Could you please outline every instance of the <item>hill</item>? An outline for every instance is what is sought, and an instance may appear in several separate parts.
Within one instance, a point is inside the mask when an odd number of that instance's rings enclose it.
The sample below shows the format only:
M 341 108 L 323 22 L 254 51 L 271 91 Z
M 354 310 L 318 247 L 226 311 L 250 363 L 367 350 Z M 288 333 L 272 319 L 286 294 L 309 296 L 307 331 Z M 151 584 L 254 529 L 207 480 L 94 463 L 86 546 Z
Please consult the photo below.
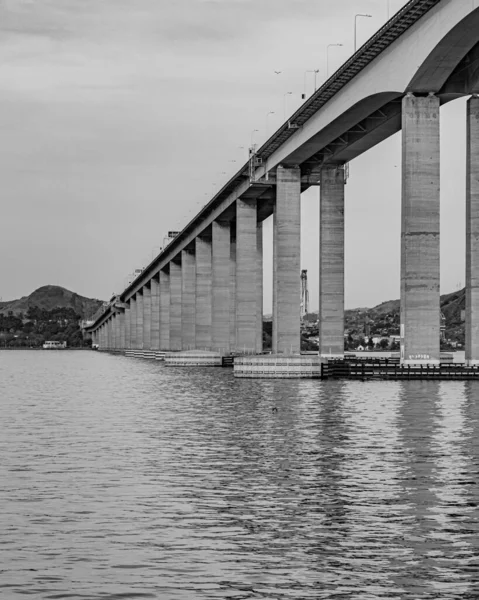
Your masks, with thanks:
M 86 298 L 59 286 L 47 285 L 39 288 L 33 292 L 28 296 L 15 300 L 6 302 L 0 302 L 0 315 L 5 315 L 12 314 L 16 316 L 21 313 L 25 314 L 29 309 L 35 307 L 47 311 L 59 308 L 71 309 L 82 318 L 86 319 L 92 316 L 103 303 L 102 300 Z

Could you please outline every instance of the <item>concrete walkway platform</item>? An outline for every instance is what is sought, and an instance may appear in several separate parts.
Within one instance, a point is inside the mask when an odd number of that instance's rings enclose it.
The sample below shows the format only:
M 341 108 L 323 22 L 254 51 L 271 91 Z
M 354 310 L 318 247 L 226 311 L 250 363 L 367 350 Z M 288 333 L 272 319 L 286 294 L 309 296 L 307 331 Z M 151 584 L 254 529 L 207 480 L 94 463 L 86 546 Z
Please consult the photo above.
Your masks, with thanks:
M 188 350 L 190 351 L 169 352 L 165 354 L 165 363 L 167 366 L 188 367 L 222 367 L 222 354 L 213 351 L 203 350 Z
M 321 378 L 321 361 L 319 355 L 292 355 L 278 354 L 276 355 L 263 355 L 235 357 L 234 364 L 234 376 L 240 378 L 263 378 L 268 379 L 273 378 L 302 379 Z

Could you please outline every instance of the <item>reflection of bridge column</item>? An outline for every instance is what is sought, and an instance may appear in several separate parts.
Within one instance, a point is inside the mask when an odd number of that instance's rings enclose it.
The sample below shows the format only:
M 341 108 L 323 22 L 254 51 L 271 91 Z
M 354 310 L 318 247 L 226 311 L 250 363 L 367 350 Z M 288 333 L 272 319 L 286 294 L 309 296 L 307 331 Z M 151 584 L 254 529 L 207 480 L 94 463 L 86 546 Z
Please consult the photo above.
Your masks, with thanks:
M 133 351 L 138 347 L 136 339 L 136 333 L 137 329 L 136 320 L 136 312 L 137 308 L 136 303 L 136 295 L 131 297 L 130 302 L 130 347 Z
M 129 302 L 126 302 L 125 315 L 125 349 L 130 349 L 131 347 L 131 310 Z
M 466 299 L 465 322 L 465 358 L 468 364 L 475 365 L 479 364 L 479 96 L 473 96 L 467 102 L 467 147 L 466 186 Z
M 195 329 L 195 347 L 199 349 L 211 349 L 212 341 L 212 244 L 209 238 L 198 236 L 195 241 L 196 271 L 196 306 Z
M 137 292 L 136 297 L 137 306 L 136 317 L 137 331 L 136 329 L 137 343 L 137 349 L 143 349 L 143 334 L 144 336 L 143 329 L 144 324 L 143 301 L 143 290 Z
M 301 173 L 299 167 L 289 167 L 278 166 L 277 174 L 276 198 L 274 224 L 273 309 L 274 332 L 273 353 L 291 354 L 300 352 L 300 210 L 301 188 Z
M 159 276 L 159 307 L 160 315 L 159 320 L 160 324 L 159 341 L 159 350 L 170 350 L 170 273 L 165 271 L 160 271 Z
M 401 358 L 404 363 L 440 363 L 440 298 L 439 294 L 440 270 L 440 203 L 439 199 L 440 181 L 440 102 L 437 96 L 418 97 L 408 94 L 403 100 L 402 122 L 403 140 L 401 265 Z
M 143 288 L 143 349 L 150 350 L 151 348 L 151 292 L 150 288 L 145 285 Z
M 344 194 L 345 182 L 344 167 L 336 165 L 322 167 L 321 173 L 320 194 L 320 242 L 319 277 L 319 351 L 322 356 L 337 356 L 342 357 L 344 353 Z
M 212 288 L 214 292 L 212 295 L 212 349 L 226 352 L 229 352 L 230 346 L 230 271 L 231 267 L 230 248 L 231 244 L 230 235 L 230 224 L 222 222 L 213 222 L 212 227 Z
M 195 322 L 196 300 L 195 263 L 195 256 L 193 251 L 188 249 L 182 250 L 181 287 L 181 321 L 182 343 L 182 349 L 186 350 L 195 348 Z
M 177 351 L 182 349 L 182 274 L 182 263 L 171 261 L 170 264 L 170 344 L 170 350 Z
M 236 350 L 241 351 L 256 352 L 257 304 L 257 201 L 237 199 L 236 204 L 236 334 Z
M 160 308 L 159 285 L 159 281 L 155 275 L 150 282 L 151 288 L 151 350 L 159 350 L 160 334 Z
M 257 225 L 257 280 L 257 313 L 256 336 L 256 352 L 261 353 L 263 350 L 263 225 L 261 221 Z

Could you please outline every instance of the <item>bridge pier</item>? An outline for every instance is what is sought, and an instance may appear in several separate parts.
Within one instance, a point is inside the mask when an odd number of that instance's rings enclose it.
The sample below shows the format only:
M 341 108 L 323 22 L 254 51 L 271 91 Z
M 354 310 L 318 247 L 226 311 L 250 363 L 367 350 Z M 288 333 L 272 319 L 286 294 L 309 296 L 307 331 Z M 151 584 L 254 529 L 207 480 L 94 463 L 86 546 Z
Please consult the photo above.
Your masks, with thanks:
M 170 330 L 169 349 L 172 351 L 178 351 L 182 349 L 182 264 L 173 260 L 170 263 L 170 275 L 169 279 L 170 287 Z
M 196 311 L 196 272 L 195 255 L 193 251 L 189 249 L 182 250 L 181 285 L 181 346 L 183 350 L 194 349 L 196 341 L 195 321 Z
M 273 354 L 298 354 L 300 350 L 300 281 L 299 277 L 300 269 L 300 252 L 301 248 L 300 229 L 301 172 L 299 167 L 290 167 L 278 166 L 277 171 L 276 200 L 274 209 L 273 276 Z
M 131 347 L 131 312 L 130 303 L 128 302 L 126 303 L 125 312 L 125 349 L 130 349 Z
M 159 288 L 160 286 L 158 276 L 152 278 L 150 283 L 151 287 L 151 350 L 159 350 L 160 346 L 160 303 Z
M 403 98 L 402 115 L 402 141 L 403 149 L 402 172 L 401 259 L 401 364 L 438 364 L 440 360 L 440 138 L 440 102 L 438 97 L 431 94 L 425 97 L 408 94 Z
M 467 101 L 467 135 L 466 180 L 466 295 L 465 318 L 465 359 L 468 366 L 479 365 L 479 98 L 476 94 Z
M 196 272 L 195 276 L 196 284 L 196 288 L 195 292 L 196 296 L 195 333 L 195 347 L 198 349 L 205 349 L 210 350 L 212 345 L 212 243 L 207 231 L 205 235 L 197 237 L 195 241 Z
M 159 309 L 160 313 L 159 320 L 159 324 L 160 328 L 159 333 L 159 350 L 170 350 L 170 333 L 171 329 L 170 312 L 170 280 L 171 264 L 170 266 L 170 271 L 161 270 L 159 273 Z
M 143 287 L 136 295 L 136 326 L 136 349 L 143 349 L 143 343 L 144 333 L 143 329 L 144 325 L 144 313 L 143 308 L 144 304 L 143 299 Z
M 142 344 L 143 349 L 147 350 L 151 349 L 151 288 L 146 285 L 143 288 L 143 346 Z
M 344 166 L 332 165 L 323 168 L 321 172 L 320 193 L 320 233 L 319 282 L 319 352 L 322 357 L 333 357 L 342 358 L 344 354 L 344 215 L 345 180 Z
M 235 288 L 236 304 L 236 340 L 235 344 L 236 350 L 252 353 L 256 353 L 257 337 L 257 286 L 258 282 L 257 271 L 257 262 L 258 258 L 257 247 L 257 199 L 237 199 L 236 204 L 236 284 Z
M 230 300 L 231 240 L 230 224 L 227 222 L 215 221 L 212 225 L 212 349 L 218 351 L 229 352 L 230 348 L 230 315 L 231 311 Z

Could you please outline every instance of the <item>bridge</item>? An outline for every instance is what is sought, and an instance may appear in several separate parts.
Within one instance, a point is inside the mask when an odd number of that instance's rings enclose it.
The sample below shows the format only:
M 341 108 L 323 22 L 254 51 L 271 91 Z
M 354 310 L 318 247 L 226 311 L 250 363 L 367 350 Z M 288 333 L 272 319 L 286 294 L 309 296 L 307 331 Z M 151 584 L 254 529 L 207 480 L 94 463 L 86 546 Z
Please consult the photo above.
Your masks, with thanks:
M 467 115 L 466 270 L 466 361 L 471 366 L 479 363 L 479 95 L 479 0 L 410 0 L 294 113 L 260 148 L 251 150 L 250 159 L 102 313 L 89 328 L 100 349 L 120 351 L 135 349 L 174 351 L 206 349 L 223 354 L 262 352 L 263 279 L 262 222 L 273 214 L 273 354 L 292 355 L 300 354 L 300 194 L 316 184 L 320 187 L 319 294 L 319 343 L 321 356 L 344 356 L 344 218 L 347 163 L 402 129 L 401 294 L 401 363 L 436 365 L 440 360 L 440 106 L 460 97 L 468 96 Z

